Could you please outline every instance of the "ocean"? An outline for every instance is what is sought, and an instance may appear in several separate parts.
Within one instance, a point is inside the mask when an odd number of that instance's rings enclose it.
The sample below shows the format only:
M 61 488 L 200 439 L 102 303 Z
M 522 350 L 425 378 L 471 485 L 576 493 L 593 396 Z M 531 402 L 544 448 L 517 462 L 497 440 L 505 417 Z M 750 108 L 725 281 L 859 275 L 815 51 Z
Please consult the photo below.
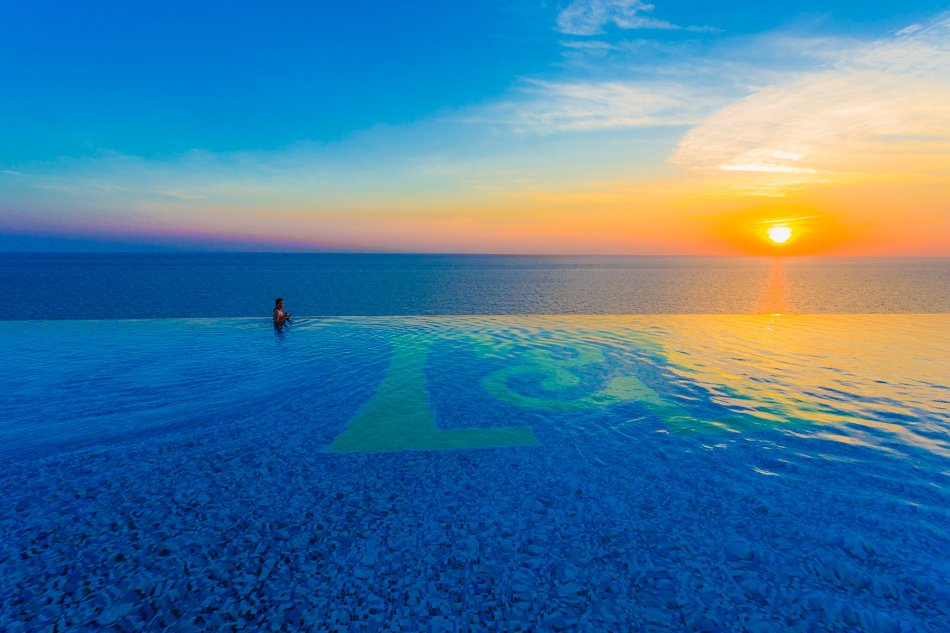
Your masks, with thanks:
M 387 315 L 550 314 L 944 313 L 950 309 L 950 259 L 864 258 L 825 259 L 799 258 L 568 257 L 427 255 L 210 253 L 190 254 L 0 253 L 0 320 L 270 316 L 276 296 L 283 296 L 291 313 L 310 316 Z

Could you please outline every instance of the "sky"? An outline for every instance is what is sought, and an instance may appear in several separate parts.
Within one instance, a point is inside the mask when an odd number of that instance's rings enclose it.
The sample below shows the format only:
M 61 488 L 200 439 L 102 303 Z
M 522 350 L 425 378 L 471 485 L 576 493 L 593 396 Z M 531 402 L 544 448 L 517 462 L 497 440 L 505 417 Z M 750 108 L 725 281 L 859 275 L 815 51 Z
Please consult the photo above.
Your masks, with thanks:
M 230 250 L 689 255 L 950 256 L 950 3 L 912 0 L 902 3 L 800 0 L 796 3 L 587 0 L 276 2 L 64 2 L 0 0 L 0 250 Z M 767 237 L 773 228 L 790 229 L 790 239 L 778 245 Z

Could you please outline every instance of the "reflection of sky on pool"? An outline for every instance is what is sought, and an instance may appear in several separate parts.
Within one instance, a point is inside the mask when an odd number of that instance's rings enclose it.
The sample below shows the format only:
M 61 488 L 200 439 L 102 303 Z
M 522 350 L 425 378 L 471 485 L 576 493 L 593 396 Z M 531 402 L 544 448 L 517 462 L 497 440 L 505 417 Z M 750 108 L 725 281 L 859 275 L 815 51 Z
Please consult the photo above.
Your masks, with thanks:
M 276 622 L 295 630 L 319 623 L 410 630 L 456 621 L 460 628 L 561 629 L 813 630 L 824 627 L 937 631 L 948 626 L 946 459 L 950 450 L 950 317 L 943 315 L 736 316 L 339 318 L 302 320 L 279 335 L 258 320 L 198 320 L 14 322 L 0 323 L 0 447 L 0 488 L 7 508 L 0 517 L 0 536 L 19 553 L 1 562 L 5 584 L 27 588 L 3 596 L 0 621 L 57 622 L 68 628 L 167 626 L 180 618 L 205 629 L 240 621 L 255 629 Z

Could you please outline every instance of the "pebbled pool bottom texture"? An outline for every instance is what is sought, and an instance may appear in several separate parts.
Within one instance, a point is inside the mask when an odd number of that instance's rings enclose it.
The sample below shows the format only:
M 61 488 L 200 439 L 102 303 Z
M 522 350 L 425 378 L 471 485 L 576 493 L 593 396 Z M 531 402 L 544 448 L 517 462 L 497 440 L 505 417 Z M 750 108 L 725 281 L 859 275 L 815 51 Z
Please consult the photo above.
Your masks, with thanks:
M 306 319 L 276 334 L 264 321 L 249 319 L 0 323 L 0 476 L 0 631 L 838 631 L 933 632 L 950 630 L 950 531 L 947 478 L 950 449 L 950 315 L 352 318 Z

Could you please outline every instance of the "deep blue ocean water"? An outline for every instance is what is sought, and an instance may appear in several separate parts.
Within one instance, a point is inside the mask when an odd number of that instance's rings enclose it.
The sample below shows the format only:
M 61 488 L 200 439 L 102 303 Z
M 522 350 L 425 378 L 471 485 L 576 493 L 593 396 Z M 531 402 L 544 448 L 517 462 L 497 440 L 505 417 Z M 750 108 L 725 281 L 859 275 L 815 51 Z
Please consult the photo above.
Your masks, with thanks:
M 221 253 L 176 254 L 168 253 L 120 254 L 105 253 L 25 254 L 0 253 L 0 320 L 269 316 L 276 296 L 286 297 L 288 309 L 299 315 L 541 314 L 832 313 L 932 313 L 950 310 L 950 259 L 894 259 L 563 257 Z
M 733 631 L 945 631 L 950 629 L 950 498 L 950 314 L 901 314 L 945 311 L 947 268 L 944 260 L 798 261 L 714 260 L 715 274 L 693 260 L 566 260 L 334 256 L 3 256 L 4 322 L 0 322 L 0 557 L 0 630 Z M 702 312 L 741 306 L 764 314 L 404 316 L 307 316 L 276 332 L 266 316 L 277 292 L 297 314 L 380 312 L 479 312 L 476 296 L 498 312 L 616 312 L 624 306 Z M 204 319 L 207 310 L 263 316 Z M 150 318 L 167 313 L 201 318 Z

